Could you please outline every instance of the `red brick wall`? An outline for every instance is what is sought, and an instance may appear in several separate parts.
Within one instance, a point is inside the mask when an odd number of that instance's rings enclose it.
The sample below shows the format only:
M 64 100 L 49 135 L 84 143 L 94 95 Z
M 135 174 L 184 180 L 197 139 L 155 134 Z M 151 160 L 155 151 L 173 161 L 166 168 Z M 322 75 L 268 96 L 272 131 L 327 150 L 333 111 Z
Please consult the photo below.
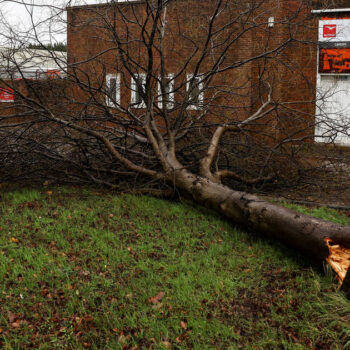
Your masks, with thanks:
M 229 120 L 246 118 L 259 107 L 262 98 L 266 98 L 266 81 L 272 85 L 274 101 L 283 104 L 276 113 L 271 114 L 269 126 L 270 136 L 276 139 L 309 134 L 312 138 L 314 115 L 314 107 L 317 59 L 317 17 L 311 15 L 311 1 L 301 0 L 267 0 L 261 3 L 257 1 L 226 0 L 226 7 L 217 19 L 216 28 L 230 21 L 236 21 L 237 34 L 252 27 L 239 37 L 225 55 L 225 64 L 240 63 L 248 58 L 259 57 L 265 52 L 271 50 L 268 57 L 257 59 L 217 75 L 211 83 L 212 88 L 206 92 L 208 98 L 213 93 L 217 94 L 211 115 L 212 119 Z M 122 86 L 121 90 L 122 102 L 125 106 L 130 100 L 130 76 L 123 66 L 117 51 L 113 49 L 113 36 L 103 27 L 108 23 L 126 41 L 131 39 L 134 41 L 126 48 L 133 53 L 133 58 L 138 64 L 146 66 L 146 48 L 139 42 L 140 30 L 132 21 L 138 20 L 142 22 L 146 12 L 145 4 L 141 1 L 127 4 L 118 3 L 116 8 L 98 5 L 68 8 L 68 59 L 70 64 L 90 60 L 86 63 L 77 65 L 79 78 L 97 87 L 104 84 L 105 73 L 118 72 L 122 74 Z M 213 11 L 214 1 L 194 0 L 178 0 L 170 3 L 168 8 L 167 27 L 167 39 L 165 46 L 168 73 L 177 73 L 194 51 L 196 44 L 200 49 L 204 44 L 208 20 Z M 184 71 L 190 73 L 194 71 L 197 53 Z M 209 55 L 204 59 L 200 70 L 205 71 L 213 58 Z M 248 16 L 238 15 L 247 10 L 247 6 L 257 6 Z M 269 29 L 267 22 L 268 17 L 274 17 L 275 25 Z M 155 66 L 159 65 L 159 58 L 154 51 Z M 177 84 L 182 84 L 184 74 L 177 79 Z M 181 98 L 184 90 L 179 90 L 177 98 Z M 285 41 L 286 46 L 277 50 Z M 216 58 L 220 50 L 213 53 Z M 150 22 L 146 27 L 149 31 Z M 302 133 L 295 132 L 302 129 Z
M 38 114 L 35 112 L 41 109 L 40 105 L 41 105 L 55 113 L 56 112 L 62 113 L 69 108 L 67 105 L 70 100 L 69 93 L 70 84 L 67 81 L 59 79 L 50 79 L 46 80 L 21 80 L 7 81 L 0 85 L 0 87 L 11 87 L 14 91 L 14 102 L 8 102 L 0 103 L 0 116 L 8 117 L 12 118 L 4 118 L 2 122 L 11 123 L 22 122 Z

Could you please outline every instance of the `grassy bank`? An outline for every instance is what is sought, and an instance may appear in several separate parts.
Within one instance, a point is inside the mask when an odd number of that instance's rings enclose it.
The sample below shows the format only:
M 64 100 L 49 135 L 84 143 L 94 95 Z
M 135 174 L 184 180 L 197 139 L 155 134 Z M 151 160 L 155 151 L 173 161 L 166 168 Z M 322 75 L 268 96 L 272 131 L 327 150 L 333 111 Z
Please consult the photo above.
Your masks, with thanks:
M 0 210 L 0 347 L 11 349 L 170 349 L 343 349 L 350 344 L 350 304 L 337 291 L 331 273 L 323 274 L 311 268 L 311 264 L 295 252 L 278 243 L 269 241 L 238 229 L 215 214 L 187 203 L 172 203 L 148 197 L 120 196 L 80 189 L 58 188 L 44 188 L 40 190 L 2 190 Z M 316 209 L 308 213 L 350 225 L 350 218 L 333 210 Z

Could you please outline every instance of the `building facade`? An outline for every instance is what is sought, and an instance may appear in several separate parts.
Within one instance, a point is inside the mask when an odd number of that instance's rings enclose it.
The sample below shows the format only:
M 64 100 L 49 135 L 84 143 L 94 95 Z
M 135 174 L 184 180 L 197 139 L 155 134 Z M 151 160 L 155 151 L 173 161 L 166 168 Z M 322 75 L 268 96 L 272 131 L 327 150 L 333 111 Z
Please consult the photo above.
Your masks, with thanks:
M 65 77 L 67 57 L 65 52 L 50 51 L 33 49 L 20 49 L 1 47 L 0 52 L 0 103 L 14 103 L 15 99 L 14 89 L 21 85 L 20 90 L 25 93 L 27 83 L 23 83 L 24 80 L 31 81 L 40 81 L 50 79 L 62 78 Z
M 164 107 L 177 115 L 185 110 L 188 115 L 206 114 L 206 118 L 213 124 L 239 122 L 254 114 L 269 97 L 273 106 L 269 120 L 256 126 L 272 140 L 277 141 L 294 139 L 346 145 L 350 144 L 350 3 L 346 1 L 332 1 L 282 0 L 248 1 L 226 0 L 217 8 L 217 1 L 175 0 L 170 2 L 161 13 L 157 13 L 154 1 L 136 1 L 124 3 L 113 3 L 72 7 L 68 8 L 68 63 L 70 74 L 80 83 L 74 93 L 81 98 L 88 100 L 94 95 L 99 103 L 94 104 L 94 112 L 99 108 L 103 114 L 106 108 L 122 116 L 132 109 L 141 112 L 151 105 L 156 114 L 161 114 Z

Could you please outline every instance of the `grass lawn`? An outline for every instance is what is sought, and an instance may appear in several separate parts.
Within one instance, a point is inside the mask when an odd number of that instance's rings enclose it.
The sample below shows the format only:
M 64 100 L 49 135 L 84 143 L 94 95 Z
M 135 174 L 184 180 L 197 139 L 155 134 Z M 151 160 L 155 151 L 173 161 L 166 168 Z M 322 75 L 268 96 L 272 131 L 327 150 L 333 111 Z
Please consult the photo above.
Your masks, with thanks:
M 312 267 L 302 256 L 280 244 L 262 238 L 237 228 L 214 213 L 188 203 L 172 203 L 154 198 L 98 193 L 93 190 L 55 187 L 51 188 L 14 190 L 2 188 L 0 210 L 0 348 L 11 349 L 228 349 L 343 349 L 350 346 L 350 304 L 337 289 L 331 273 L 324 274 Z M 315 215 L 350 225 L 350 218 L 333 210 L 320 209 L 310 210 L 298 207 Z

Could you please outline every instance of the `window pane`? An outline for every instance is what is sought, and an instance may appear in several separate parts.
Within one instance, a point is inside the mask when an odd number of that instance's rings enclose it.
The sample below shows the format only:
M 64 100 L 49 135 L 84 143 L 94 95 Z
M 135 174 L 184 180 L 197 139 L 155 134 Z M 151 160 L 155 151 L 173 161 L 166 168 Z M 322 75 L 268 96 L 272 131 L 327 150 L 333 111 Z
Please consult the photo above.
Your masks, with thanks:
M 142 97 L 143 87 L 145 83 L 143 77 L 141 76 L 136 76 L 137 82 L 135 82 L 135 103 L 137 104 L 141 104 L 143 101 Z
M 140 104 L 142 103 L 142 88 L 138 83 L 136 86 L 135 99 L 135 103 Z
M 164 91 L 164 95 L 162 97 L 162 101 L 168 105 L 169 101 L 170 103 L 171 83 L 171 78 L 165 78 L 164 81 L 165 79 Z
M 199 104 L 200 102 L 200 87 L 198 83 L 200 79 L 196 78 L 193 84 L 194 84 L 190 93 L 190 101 L 194 104 Z
M 120 102 L 120 79 L 118 74 L 107 74 L 106 79 L 106 102 L 109 107 L 116 107 Z
M 111 101 L 115 100 L 116 98 L 117 85 L 117 81 L 116 78 L 111 78 L 109 82 L 109 95 L 111 99 Z

